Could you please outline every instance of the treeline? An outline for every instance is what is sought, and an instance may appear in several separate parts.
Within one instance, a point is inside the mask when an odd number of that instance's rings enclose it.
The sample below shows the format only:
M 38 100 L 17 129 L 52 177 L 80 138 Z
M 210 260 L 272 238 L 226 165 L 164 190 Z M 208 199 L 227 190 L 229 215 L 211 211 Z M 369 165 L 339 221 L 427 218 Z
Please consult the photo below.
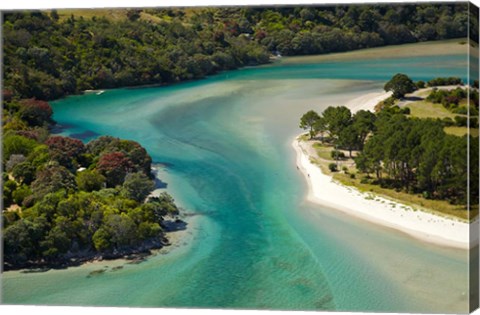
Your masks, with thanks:
M 339 107 L 329 107 L 320 115 L 312 110 L 303 115 L 300 122 L 300 128 L 305 129 L 309 129 L 310 138 L 317 136 L 323 141 L 335 142 L 333 143 L 340 148 L 343 148 L 349 151 L 350 158 L 353 150 L 362 150 L 369 134 L 374 130 L 376 117 L 372 112 L 364 110 L 359 111 L 353 115 L 349 109 L 343 105 Z
M 388 188 L 403 190 L 410 193 L 421 194 L 426 198 L 433 199 L 447 200 L 452 203 L 467 205 L 467 182 L 470 177 L 470 204 L 478 204 L 478 168 L 471 166 L 469 178 L 467 160 L 467 148 L 469 144 L 471 152 L 479 152 L 478 139 L 471 136 L 459 137 L 445 134 L 443 121 L 430 119 L 407 118 L 403 113 L 386 108 L 376 115 L 367 111 L 360 111 L 353 115 L 347 107 L 329 107 L 320 115 L 311 110 L 301 118 L 301 127 L 305 129 L 312 128 L 312 135 L 333 145 L 338 149 L 351 150 L 359 151 L 354 159 L 358 171 L 367 175 L 366 180 L 372 183 Z M 470 165 L 478 165 L 478 154 L 473 153 Z M 375 175 L 374 179 L 368 180 L 370 175 Z M 334 158 L 342 157 L 335 153 Z M 302 123 L 308 119 L 309 124 Z
M 128 10 L 123 19 L 113 20 L 102 16 L 89 19 L 74 15 L 62 19 L 57 12 L 5 12 L 3 24 L 4 87 L 18 97 L 48 100 L 85 90 L 151 84 L 162 84 L 199 78 L 225 70 L 251 65 L 268 63 L 270 54 L 295 55 L 330 53 L 385 45 L 453 38 L 467 37 L 468 17 L 468 4 L 464 3 L 449 4 L 396 5 L 371 5 L 284 7 L 259 8 L 255 7 L 223 8 L 157 9 Z M 478 28 L 473 25 L 471 29 L 473 34 Z M 476 19 L 470 19 L 470 23 L 477 23 Z
M 435 78 L 427 82 L 427 85 L 431 87 L 438 86 L 458 85 L 463 85 L 461 78 L 455 77 L 450 77 L 444 78 L 446 77 L 438 77 L 440 78 Z
M 436 84 L 439 86 L 452 85 L 463 85 L 462 79 L 455 77 L 438 77 L 427 82 L 428 87 L 433 87 L 426 99 L 429 102 L 442 104 L 446 109 L 455 114 L 459 114 L 452 119 L 446 116 L 441 122 L 446 126 L 452 126 L 476 128 L 479 122 L 478 118 L 479 110 L 479 93 L 474 81 L 472 86 L 464 88 L 458 87 L 454 89 L 444 89 L 438 88 Z M 425 81 L 420 81 L 414 82 L 405 74 L 399 73 L 395 75 L 385 84 L 384 89 L 392 92 L 392 96 L 378 104 L 376 109 L 380 110 L 385 108 L 405 114 L 410 114 L 410 109 L 407 107 L 399 108 L 395 104 L 396 100 L 404 97 L 406 93 L 411 93 L 418 89 L 425 87 Z
M 470 167 L 470 177 L 467 159 L 468 147 L 474 152 L 479 150 L 477 138 L 470 136 L 459 137 L 451 135 L 447 135 L 444 131 L 442 122 L 438 120 L 408 118 L 401 114 L 392 114 L 388 111 L 384 111 L 378 114 L 374 132 L 365 145 L 363 150 L 355 159 L 356 166 L 360 172 L 368 174 L 375 174 L 376 179 L 374 182 L 384 187 L 400 189 L 410 193 L 421 194 L 426 198 L 433 199 L 447 200 L 453 204 L 459 204 L 466 205 L 469 197 L 467 193 L 467 183 L 470 178 L 470 200 L 471 204 L 478 204 L 478 167 Z M 470 166 L 478 165 L 478 154 L 471 154 Z
M 54 123 L 51 118 L 52 110 L 46 101 L 9 99 L 8 95 L 4 95 L 2 176 L 3 188 L 2 234 L 4 243 L 3 260 L 5 269 L 47 265 L 68 265 L 73 258 L 79 261 L 101 255 L 111 257 L 157 248 L 167 243 L 163 230 L 164 216 L 177 214 L 178 210 L 172 198 L 166 192 L 158 197 L 148 197 L 155 187 L 151 170 L 151 158 L 143 147 L 134 141 L 102 136 L 85 144 L 74 138 L 50 135 L 48 129 Z
M 300 128 L 308 130 L 311 138 L 315 137 L 334 146 L 331 156 L 337 159 L 342 157 L 338 149 L 349 150 L 351 158 L 352 149 L 358 151 L 354 159 L 357 170 L 366 175 L 362 181 L 414 194 L 419 194 L 428 199 L 446 200 L 453 204 L 466 205 L 479 205 L 478 161 L 479 143 L 477 138 L 469 134 L 462 137 L 445 134 L 444 127 L 453 125 L 452 119 L 423 119 L 408 117 L 409 110 L 395 106 L 385 106 L 376 114 L 361 110 L 353 115 L 347 107 L 329 107 L 320 114 L 312 110 L 301 116 Z M 460 89 L 448 90 L 433 90 L 428 98 L 433 101 L 442 103 L 444 99 L 448 99 L 447 106 L 450 110 L 453 105 L 457 109 L 467 107 L 457 105 L 467 98 L 467 91 Z M 385 85 L 385 89 L 391 90 L 400 97 L 415 86 L 406 75 L 397 74 Z M 474 90 L 471 93 L 477 102 L 472 101 L 471 111 L 478 111 L 478 91 Z M 466 125 L 468 116 L 457 116 L 454 122 L 460 126 Z M 470 117 L 470 127 L 478 127 L 478 117 Z M 336 165 L 331 164 L 330 171 L 336 171 Z M 466 160 L 470 151 L 470 161 Z
M 108 88 L 152 84 L 162 84 L 201 78 L 219 71 L 233 69 L 247 65 L 254 65 L 268 62 L 269 54 L 263 47 L 245 37 L 233 36 L 204 22 L 205 28 L 192 26 L 189 21 L 174 17 L 172 20 L 155 23 L 135 18 L 113 21 L 104 17 L 89 19 L 72 16 L 64 21 L 41 12 L 5 13 L 3 27 L 4 39 L 5 87 L 18 95 L 48 100 L 89 89 Z
M 478 116 L 479 112 L 479 95 L 478 90 L 474 89 L 467 90 L 460 88 L 450 90 L 436 89 L 432 90 L 432 91 L 426 99 L 431 102 L 441 104 L 447 109 L 453 113 L 465 115 L 469 114 L 472 116 Z M 467 97 L 470 105 L 468 109 L 466 104 L 461 104 L 462 101 L 467 101 Z M 473 124 L 472 127 L 476 127 L 476 124 Z

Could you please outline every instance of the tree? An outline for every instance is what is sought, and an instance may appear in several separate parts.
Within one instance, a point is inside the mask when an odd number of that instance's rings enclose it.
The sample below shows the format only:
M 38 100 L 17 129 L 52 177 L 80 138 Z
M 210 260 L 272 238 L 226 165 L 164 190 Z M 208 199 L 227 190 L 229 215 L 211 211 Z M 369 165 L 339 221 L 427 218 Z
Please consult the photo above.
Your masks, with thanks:
M 71 244 L 71 240 L 64 231 L 60 230 L 57 226 L 49 231 L 44 240 L 40 242 L 40 246 L 43 250 L 42 255 L 44 257 L 48 260 L 54 259 L 67 252 L 70 248 Z
M 425 84 L 426 85 L 424 81 L 420 80 L 415 83 L 417 89 L 421 89 L 425 88 Z
M 335 107 L 329 106 L 322 114 L 322 116 L 326 129 L 332 138 L 338 139 L 340 132 L 345 128 L 351 124 L 351 112 L 348 108 L 344 106 Z
M 384 89 L 386 91 L 392 91 L 393 93 L 393 97 L 397 98 L 402 98 L 405 94 L 410 93 L 416 90 L 416 87 L 414 83 L 408 76 L 404 74 L 398 73 L 392 77 L 392 79 L 385 84 Z
M 25 161 L 26 159 L 24 155 L 20 154 L 12 154 L 8 160 L 6 164 L 6 168 L 7 172 L 11 172 L 15 166 Z
M 76 182 L 79 190 L 82 190 L 87 192 L 96 191 L 101 189 L 105 187 L 106 183 L 106 178 L 97 171 L 95 170 L 83 170 L 85 171 L 78 172 L 76 176 Z
M 157 197 L 152 197 L 148 198 L 147 202 L 141 207 L 153 207 L 153 211 L 155 216 L 156 216 L 157 220 L 161 221 L 161 218 L 167 214 L 176 215 L 180 212 L 176 205 L 172 196 L 165 192 L 163 192 Z
M 102 226 L 105 231 L 110 235 L 110 243 L 113 247 L 118 248 L 134 245 L 137 240 L 138 242 L 137 228 L 133 220 L 126 214 L 122 213 L 123 214 L 113 214 L 106 217 L 104 225 Z
M 16 191 L 17 187 L 17 183 L 12 180 L 8 180 L 3 182 L 3 192 L 2 190 L 3 206 L 7 207 L 11 205 L 13 201 L 13 193 Z
M 19 135 L 12 134 L 8 134 L 3 136 L 3 160 L 6 161 L 9 159 L 12 154 L 28 156 L 30 152 L 32 152 L 37 145 L 36 141 L 27 138 Z
M 376 117 L 374 113 L 370 112 L 371 111 L 360 110 L 353 116 L 353 120 L 352 125 L 354 131 L 358 136 L 358 144 L 357 146 L 358 150 L 363 150 L 364 144 L 368 135 L 374 130 Z
M 61 189 L 65 189 L 67 190 L 76 188 L 75 178 L 65 167 L 57 165 L 49 165 L 44 169 L 37 172 L 35 181 L 32 182 L 31 188 L 34 194 L 37 199 L 42 197 L 49 193 L 55 192 Z
M 309 129 L 310 140 L 311 139 L 316 135 L 316 131 L 315 127 L 320 119 L 320 117 L 316 111 L 310 110 L 301 117 L 300 124 L 300 128 L 301 128 L 305 130 Z
M 25 121 L 32 126 L 42 126 L 46 123 L 52 123 L 53 121 L 51 117 L 53 113 L 51 106 L 47 102 L 39 100 L 33 99 L 30 99 L 21 101 L 21 106 L 19 112 L 20 118 Z
M 93 235 L 92 239 L 94 246 L 97 251 L 103 251 L 109 249 L 111 246 L 111 236 L 109 232 L 108 232 L 103 228 L 99 228 Z
M 12 174 L 17 181 L 24 184 L 30 185 L 31 183 L 35 178 L 35 174 L 36 170 L 34 166 L 31 163 L 27 162 L 17 164 L 14 168 L 13 167 Z
M 132 199 L 138 202 L 143 202 L 150 193 L 154 188 L 154 184 L 153 180 L 149 179 L 146 175 L 140 172 L 135 173 L 130 173 L 126 175 L 125 180 L 122 187 L 122 195 L 127 198 Z
M 12 194 L 13 200 L 17 205 L 22 205 L 23 201 L 29 196 L 32 195 L 32 192 L 30 188 L 26 185 L 22 185 L 16 189 Z
M 44 237 L 48 225 L 45 218 L 41 217 L 37 217 L 32 220 L 21 219 L 6 228 L 3 235 L 4 243 L 4 262 L 7 263 L 20 265 L 25 263 L 29 260 L 37 259 L 40 250 L 38 244 Z
M 352 150 L 353 150 L 358 147 L 359 143 L 359 135 L 357 131 L 354 127 L 353 125 L 350 125 L 346 127 L 339 133 L 338 144 L 338 145 L 348 150 L 349 152 L 349 156 L 351 159 L 352 155 Z
M 73 138 L 60 136 L 51 136 L 44 142 L 49 148 L 50 155 L 53 159 L 57 160 L 60 164 L 70 169 L 74 168 L 81 159 L 81 155 L 85 153 L 86 149 L 82 141 Z
M 111 153 L 107 153 L 102 155 L 99 160 L 97 164 L 97 169 L 100 173 L 106 177 L 107 181 L 107 187 L 114 187 L 123 183 L 126 175 L 128 172 L 132 171 L 134 166 L 132 162 L 124 153 L 120 152 L 113 152 Z

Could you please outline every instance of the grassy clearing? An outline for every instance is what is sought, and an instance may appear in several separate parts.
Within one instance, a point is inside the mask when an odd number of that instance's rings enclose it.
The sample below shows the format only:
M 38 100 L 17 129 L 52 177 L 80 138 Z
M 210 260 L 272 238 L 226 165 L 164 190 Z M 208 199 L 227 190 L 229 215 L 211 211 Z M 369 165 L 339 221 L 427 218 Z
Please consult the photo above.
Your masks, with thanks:
M 352 159 L 347 159 L 338 162 L 338 172 L 331 172 L 327 165 L 333 161 L 330 156 L 333 147 L 315 143 L 314 147 L 319 156 L 313 159 L 314 163 L 319 166 L 323 173 L 331 175 L 341 183 L 347 186 L 351 186 L 357 188 L 360 192 L 368 193 L 371 198 L 374 199 L 374 195 L 410 206 L 415 210 L 420 210 L 437 214 L 442 216 L 451 217 L 463 220 L 469 220 L 469 213 L 464 206 L 453 205 L 446 201 L 425 199 L 421 195 L 415 194 L 411 194 L 401 191 L 397 191 L 393 189 L 383 188 L 379 186 L 368 183 L 360 183 L 365 174 L 360 174 L 356 168 Z M 472 218 L 478 215 L 478 207 L 470 213 Z M 343 171 L 344 167 L 348 171 Z M 351 174 L 353 174 L 353 179 Z
M 328 161 L 333 161 L 335 160 L 331 157 L 331 153 L 332 149 L 333 148 L 327 147 L 319 143 L 312 144 L 315 149 L 317 153 L 318 157 L 320 157 L 321 159 L 330 160 Z
M 86 19 L 90 19 L 94 17 L 99 18 L 104 17 L 110 20 L 116 21 L 125 19 L 128 17 L 126 16 L 127 10 L 125 9 L 109 9 L 105 8 L 105 9 L 98 8 L 96 9 L 61 9 L 57 10 L 60 20 L 64 20 L 68 18 L 73 15 L 75 17 L 82 17 Z
M 64 20 L 68 19 L 72 15 L 77 18 L 82 17 L 85 19 L 100 18 L 105 18 L 111 21 L 119 21 L 127 19 L 127 15 L 128 9 L 122 8 L 98 8 L 94 9 L 61 9 L 57 10 L 60 20 Z M 163 19 L 145 12 L 140 12 L 140 19 L 143 20 L 158 23 Z
M 442 119 L 447 117 L 454 120 L 455 116 L 464 116 L 466 115 L 455 114 L 447 110 L 443 105 L 429 102 L 424 100 L 420 101 L 414 102 L 405 105 L 409 107 L 411 112 L 410 117 L 427 118 L 438 118 Z M 445 127 L 444 130 L 447 134 L 458 136 L 463 136 L 469 133 L 468 127 L 449 126 L 451 127 Z M 479 129 L 475 128 L 470 128 L 470 134 L 478 138 Z
M 418 101 L 407 104 L 406 107 L 409 107 L 411 112 L 410 115 L 411 117 L 426 118 L 439 118 L 441 119 L 447 117 L 454 119 L 454 117 L 458 115 L 448 111 L 442 104 L 437 104 L 422 100 L 423 101 Z
M 455 135 L 456 136 L 460 136 L 460 137 L 465 135 L 468 134 L 468 129 L 465 127 L 460 127 L 452 126 L 450 127 L 445 127 L 444 130 L 447 134 Z M 479 129 L 477 128 L 470 128 L 470 134 L 474 137 L 478 137 L 479 135 Z

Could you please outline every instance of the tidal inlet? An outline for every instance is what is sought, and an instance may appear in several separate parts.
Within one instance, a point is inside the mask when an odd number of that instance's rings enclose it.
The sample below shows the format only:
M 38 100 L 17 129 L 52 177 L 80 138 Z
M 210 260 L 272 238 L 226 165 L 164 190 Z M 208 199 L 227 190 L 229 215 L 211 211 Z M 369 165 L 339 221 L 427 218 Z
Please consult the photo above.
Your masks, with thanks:
M 4 48 L 3 199 L 3 271 L 1 276 L 2 304 L 51 305 L 391 312 L 466 313 L 479 303 L 470 275 L 478 266 L 478 246 L 470 238 L 471 229 L 478 228 L 478 183 L 467 190 L 467 173 L 478 180 L 478 169 L 469 169 L 478 159 L 478 68 L 469 67 L 468 57 L 479 45 L 455 29 L 447 33 L 433 31 L 430 40 L 410 31 L 411 41 L 392 40 L 393 30 L 380 25 L 416 25 L 421 16 L 425 28 L 448 14 L 463 16 L 470 13 L 464 3 L 452 4 L 373 5 L 291 8 L 235 8 L 54 10 L 35 12 L 4 12 L 3 26 Z M 351 47 L 343 46 L 352 27 L 361 29 L 363 36 Z M 388 11 L 401 9 L 412 13 L 401 21 L 389 21 Z M 336 44 L 320 36 L 321 32 L 340 36 Z M 373 13 L 378 22 L 365 23 L 366 15 Z M 352 16 L 352 24 L 345 24 L 346 16 Z M 363 19 L 354 17 L 354 6 Z

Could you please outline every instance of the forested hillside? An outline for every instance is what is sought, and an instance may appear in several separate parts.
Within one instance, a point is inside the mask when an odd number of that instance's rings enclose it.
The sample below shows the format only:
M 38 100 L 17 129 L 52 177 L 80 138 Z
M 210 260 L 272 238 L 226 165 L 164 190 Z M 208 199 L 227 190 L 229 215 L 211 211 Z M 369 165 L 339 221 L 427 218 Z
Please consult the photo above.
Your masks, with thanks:
M 208 8 L 119 10 L 118 14 L 91 11 L 45 12 L 8 12 L 4 14 L 3 30 L 4 42 L 4 87 L 16 96 L 49 100 L 90 89 L 109 88 L 150 84 L 162 84 L 199 78 L 224 70 L 250 65 L 267 63 L 272 54 L 292 55 L 317 54 L 351 50 L 386 45 L 452 38 L 467 38 L 468 8 L 466 2 L 456 4 L 323 6 L 316 7 L 222 8 Z M 472 25 L 472 31 L 478 30 L 478 25 Z M 472 32 L 472 38 L 478 38 L 478 33 Z M 476 23 L 476 19 L 470 19 L 470 23 Z

